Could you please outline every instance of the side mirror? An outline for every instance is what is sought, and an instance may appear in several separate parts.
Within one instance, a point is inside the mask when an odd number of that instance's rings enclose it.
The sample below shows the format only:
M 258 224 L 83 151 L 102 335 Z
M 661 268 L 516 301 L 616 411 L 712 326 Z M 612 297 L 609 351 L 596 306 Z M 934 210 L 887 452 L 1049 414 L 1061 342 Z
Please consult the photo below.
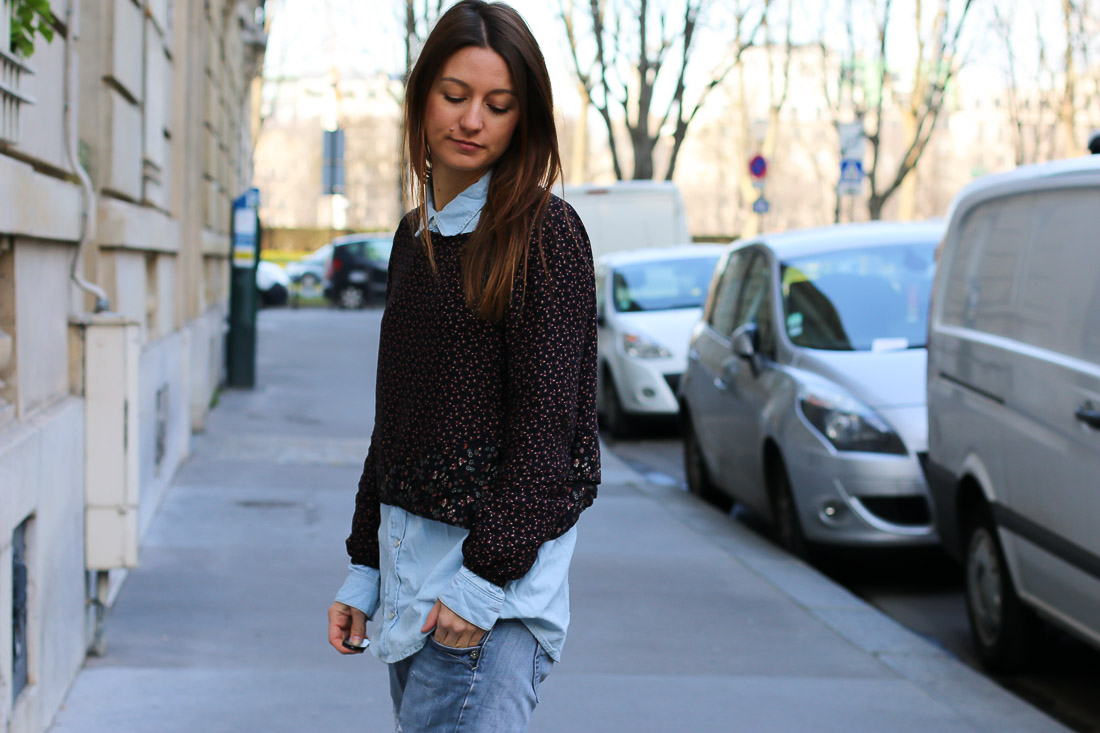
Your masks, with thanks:
M 733 332 L 732 337 L 732 350 L 735 355 L 743 359 L 750 360 L 755 360 L 755 357 L 758 352 L 759 332 L 756 324 L 751 323 L 740 327 Z

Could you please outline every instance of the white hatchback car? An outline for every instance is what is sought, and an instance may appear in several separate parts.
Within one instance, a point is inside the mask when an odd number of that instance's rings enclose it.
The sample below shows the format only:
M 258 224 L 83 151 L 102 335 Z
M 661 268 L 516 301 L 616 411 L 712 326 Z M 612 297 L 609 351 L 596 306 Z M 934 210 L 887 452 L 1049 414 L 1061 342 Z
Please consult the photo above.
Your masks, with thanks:
M 599 337 L 599 386 L 596 403 L 602 425 L 615 437 L 629 436 L 639 416 L 675 416 L 678 412 L 677 391 L 680 378 L 686 366 L 688 342 L 691 330 L 700 317 L 716 262 L 725 250 L 724 246 L 699 244 L 626 251 L 606 255 L 597 262 L 596 272 Z

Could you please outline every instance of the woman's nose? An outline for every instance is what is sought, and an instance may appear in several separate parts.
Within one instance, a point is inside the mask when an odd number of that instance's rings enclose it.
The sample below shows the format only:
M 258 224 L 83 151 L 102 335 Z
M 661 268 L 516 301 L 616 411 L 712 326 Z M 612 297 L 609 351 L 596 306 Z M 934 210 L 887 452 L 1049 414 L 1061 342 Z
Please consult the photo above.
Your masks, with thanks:
M 460 120 L 460 124 L 464 130 L 473 131 L 479 131 L 483 125 L 483 119 L 480 105 L 471 104 L 464 112 Z

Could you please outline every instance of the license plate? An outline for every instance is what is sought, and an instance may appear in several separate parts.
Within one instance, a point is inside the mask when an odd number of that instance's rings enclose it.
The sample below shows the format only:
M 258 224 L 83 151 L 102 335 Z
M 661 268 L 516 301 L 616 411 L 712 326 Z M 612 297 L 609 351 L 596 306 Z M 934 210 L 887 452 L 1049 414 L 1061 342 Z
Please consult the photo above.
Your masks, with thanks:
M 348 275 L 349 282 L 356 283 L 363 283 L 367 281 L 367 273 L 362 271 L 353 271 Z

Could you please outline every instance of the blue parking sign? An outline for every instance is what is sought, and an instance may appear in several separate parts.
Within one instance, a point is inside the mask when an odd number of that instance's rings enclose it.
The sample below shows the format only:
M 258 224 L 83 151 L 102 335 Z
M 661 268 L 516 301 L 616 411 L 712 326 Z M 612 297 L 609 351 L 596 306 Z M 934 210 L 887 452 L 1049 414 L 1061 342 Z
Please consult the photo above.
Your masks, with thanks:
M 770 208 L 770 204 L 764 196 L 760 196 L 753 202 L 753 211 L 758 214 L 764 214 L 768 212 Z

